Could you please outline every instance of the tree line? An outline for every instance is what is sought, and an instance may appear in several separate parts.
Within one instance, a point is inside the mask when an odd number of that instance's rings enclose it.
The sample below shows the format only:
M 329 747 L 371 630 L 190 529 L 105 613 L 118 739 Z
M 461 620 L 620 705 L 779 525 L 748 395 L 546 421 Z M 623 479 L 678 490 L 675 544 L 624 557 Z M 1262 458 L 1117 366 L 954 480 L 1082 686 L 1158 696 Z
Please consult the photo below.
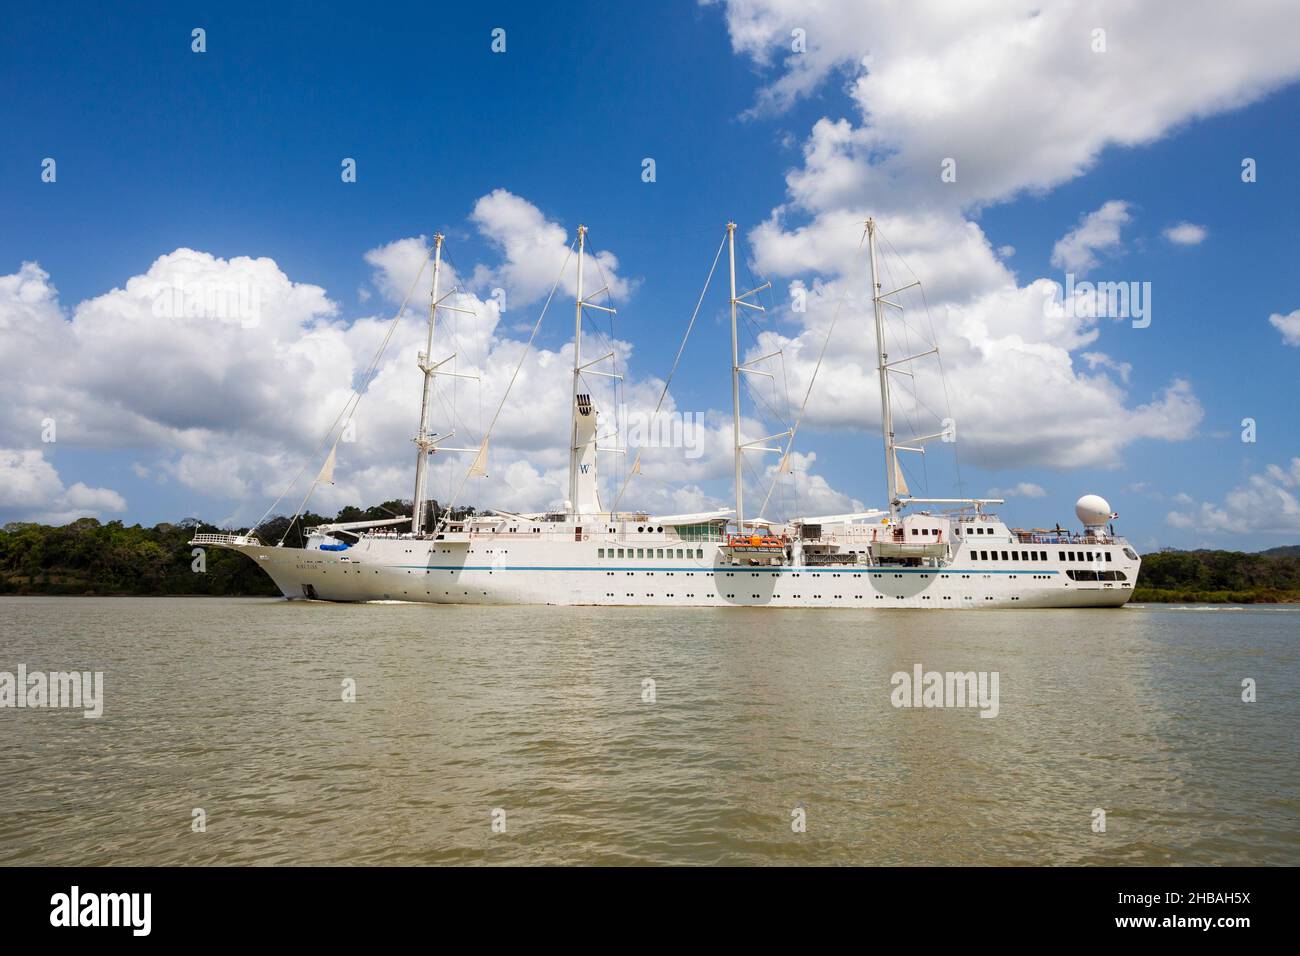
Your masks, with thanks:
M 1235 603 L 1292 603 L 1300 601 L 1300 547 L 1288 546 L 1255 553 L 1214 550 L 1183 551 L 1166 549 L 1143 556 L 1134 596 L 1135 601 Z
M 246 529 L 224 528 L 194 519 L 146 527 L 84 517 L 61 527 L 16 521 L 0 528 L 0 593 L 40 595 L 151 595 L 272 596 L 280 593 L 268 576 L 253 562 L 237 552 L 211 547 L 202 549 L 201 572 L 195 569 L 198 558 L 189 543 L 194 534 L 239 532 Z M 367 508 L 348 506 L 332 517 L 307 512 L 293 521 L 287 516 L 276 516 L 262 523 L 255 532 L 260 540 L 273 545 L 283 538 L 286 546 L 301 546 L 305 540 L 304 529 L 323 523 L 377 520 L 410 515 L 410 502 L 395 499 Z M 455 521 L 475 512 L 473 507 L 455 508 L 449 516 Z M 434 521 L 442 515 L 436 502 L 431 502 Z

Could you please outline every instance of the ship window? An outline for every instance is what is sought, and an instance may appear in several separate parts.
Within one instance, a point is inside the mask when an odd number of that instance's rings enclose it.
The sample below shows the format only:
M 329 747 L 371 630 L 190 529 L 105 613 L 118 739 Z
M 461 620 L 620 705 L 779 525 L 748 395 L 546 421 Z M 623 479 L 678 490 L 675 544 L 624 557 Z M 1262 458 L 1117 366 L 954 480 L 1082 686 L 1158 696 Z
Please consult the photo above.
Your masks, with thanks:
M 1011 551 L 1011 560 L 1016 561 L 1020 560 L 1020 556 L 1018 551 Z
M 1008 560 L 1008 553 L 1005 551 L 1001 551 L 1001 557 L 1003 561 Z
M 988 551 L 980 551 L 979 553 L 981 562 L 988 560 Z
M 598 552 L 598 558 L 605 558 L 605 549 L 599 547 Z
M 664 549 L 661 548 L 657 550 L 656 558 L 664 558 Z
M 644 558 L 644 549 L 639 547 L 636 551 L 636 557 L 640 559 L 640 558 Z
M 696 559 L 703 559 L 703 549 L 696 549 Z
M 1108 551 L 1105 554 L 1105 559 L 1108 563 L 1112 561 L 1112 552 Z

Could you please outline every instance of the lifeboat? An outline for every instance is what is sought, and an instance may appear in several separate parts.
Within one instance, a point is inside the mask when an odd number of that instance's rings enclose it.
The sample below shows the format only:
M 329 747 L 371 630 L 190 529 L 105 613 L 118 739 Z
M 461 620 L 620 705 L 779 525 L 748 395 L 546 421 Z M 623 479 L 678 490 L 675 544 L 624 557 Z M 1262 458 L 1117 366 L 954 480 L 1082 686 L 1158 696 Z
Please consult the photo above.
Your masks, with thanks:
M 772 535 L 747 534 L 729 535 L 726 548 L 734 552 L 778 554 L 783 554 L 787 542 L 785 538 Z

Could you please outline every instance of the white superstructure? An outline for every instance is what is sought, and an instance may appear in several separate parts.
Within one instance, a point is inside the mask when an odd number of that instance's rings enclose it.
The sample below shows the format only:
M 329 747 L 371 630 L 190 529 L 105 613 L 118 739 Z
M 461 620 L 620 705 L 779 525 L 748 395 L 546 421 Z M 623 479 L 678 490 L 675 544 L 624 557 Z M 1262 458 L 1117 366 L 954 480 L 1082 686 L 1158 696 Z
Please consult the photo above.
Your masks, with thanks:
M 1009 528 L 989 509 L 1001 499 L 926 499 L 910 496 L 898 460 L 899 451 L 915 451 L 944 433 L 895 440 L 890 377 L 918 355 L 891 362 L 885 350 L 883 308 L 897 306 L 878 281 L 874 221 L 866 221 L 880 384 L 888 508 L 864 513 L 799 517 L 774 522 L 745 516 L 740 462 L 747 450 L 781 452 L 784 469 L 797 427 L 749 442 L 741 435 L 740 379 L 755 363 L 741 363 L 736 335 L 736 309 L 759 307 L 749 300 L 759 289 L 736 295 L 733 223 L 727 226 L 730 285 L 736 508 L 712 512 L 669 516 L 602 510 L 598 486 L 599 410 L 583 383 L 584 375 L 616 375 L 594 368 L 613 356 L 583 362 L 582 322 L 585 309 L 613 310 L 584 299 L 582 263 L 587 229 L 579 226 L 570 458 L 569 496 L 561 510 L 534 514 L 491 512 L 454 520 L 446 511 L 432 528 L 424 520 L 428 455 L 448 450 L 430 432 L 430 391 L 443 363 L 430 359 L 439 300 L 442 236 L 435 236 L 433 289 L 427 350 L 418 357 L 425 385 L 417 437 L 416 505 L 411 519 L 331 524 L 309 529 L 304 548 L 264 544 L 251 532 L 244 535 L 196 535 L 191 543 L 233 549 L 247 555 L 268 573 L 286 597 L 339 601 L 398 600 L 436 603 L 501 604 L 892 608 L 1118 607 L 1131 596 L 1141 562 L 1136 552 L 1109 528 L 1114 515 L 1105 499 L 1087 494 L 1075 506 L 1082 530 Z M 474 452 L 468 474 L 482 473 L 488 446 L 487 434 Z M 325 465 L 332 475 L 333 450 Z

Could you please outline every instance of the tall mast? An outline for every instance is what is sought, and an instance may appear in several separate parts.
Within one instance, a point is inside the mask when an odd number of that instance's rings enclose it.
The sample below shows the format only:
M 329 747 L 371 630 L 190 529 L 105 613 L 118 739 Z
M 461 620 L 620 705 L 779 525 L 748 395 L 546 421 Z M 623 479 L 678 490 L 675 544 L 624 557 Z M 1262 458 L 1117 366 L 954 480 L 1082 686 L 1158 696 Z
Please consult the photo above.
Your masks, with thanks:
M 898 516 L 897 466 L 888 375 L 888 364 L 884 338 L 884 319 L 882 308 L 881 286 L 878 276 L 874 218 L 868 218 L 865 223 L 868 236 L 872 291 L 881 397 L 882 417 L 882 433 L 884 442 L 888 505 L 891 517 L 896 520 Z
M 436 366 L 431 363 L 431 357 L 438 300 L 441 254 L 444 235 L 436 234 L 431 298 L 425 351 L 419 354 L 418 364 L 424 374 L 421 412 L 418 432 L 413 441 L 418 445 L 412 519 L 412 534 L 420 535 L 424 528 L 424 504 L 426 493 L 428 458 L 436 443 L 429 433 L 432 389 Z
M 581 385 L 581 352 L 583 305 L 583 267 L 586 227 L 579 224 L 577 232 L 578 243 L 577 276 L 575 307 L 575 325 L 573 379 L 573 385 L 571 399 L 571 460 L 569 482 L 569 508 L 571 513 L 577 513 L 579 506 L 579 467 L 578 462 L 582 449 L 579 442 L 578 407 L 578 396 Z
M 737 529 L 742 534 L 744 529 L 743 488 L 743 453 L 740 432 L 740 373 L 737 324 L 737 305 L 734 240 L 736 226 L 735 222 L 727 222 L 730 284 L 730 314 L 732 366 L 733 430 L 736 513 Z

